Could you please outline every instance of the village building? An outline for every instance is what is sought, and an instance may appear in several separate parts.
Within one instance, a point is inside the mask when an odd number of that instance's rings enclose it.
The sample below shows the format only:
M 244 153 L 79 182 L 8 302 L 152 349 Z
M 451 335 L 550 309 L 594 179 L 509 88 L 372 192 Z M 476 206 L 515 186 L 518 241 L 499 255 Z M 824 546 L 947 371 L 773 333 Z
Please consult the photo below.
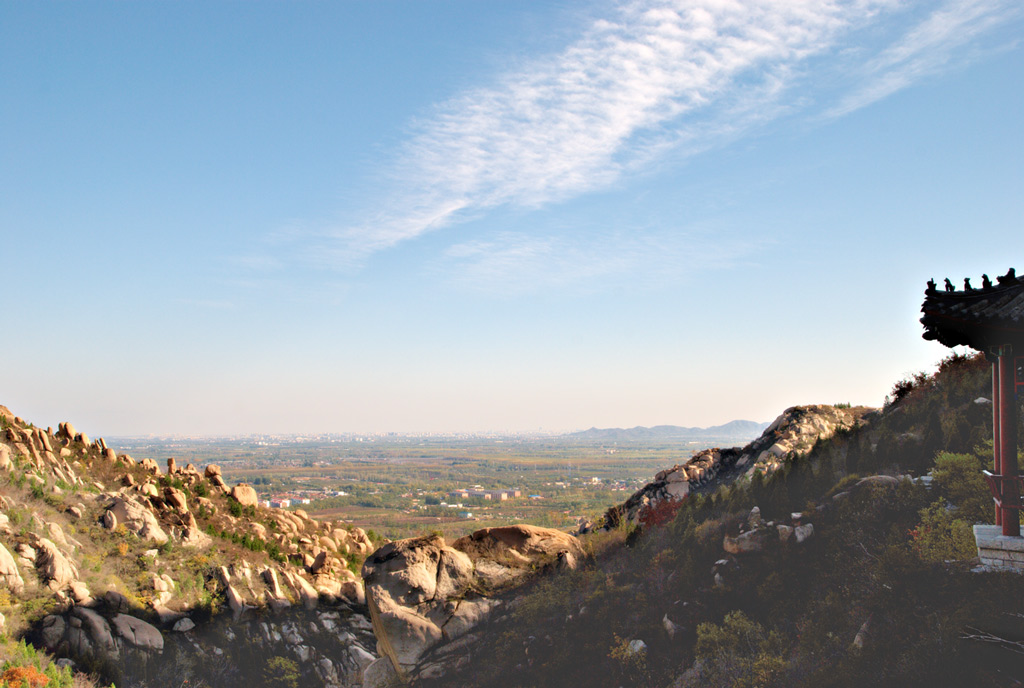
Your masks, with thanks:
M 474 497 L 490 501 L 505 501 L 509 499 L 521 497 L 523 493 L 518 489 L 499 489 L 489 490 L 476 488 L 469 489 L 456 490 L 448 494 L 451 498 L 464 499 Z

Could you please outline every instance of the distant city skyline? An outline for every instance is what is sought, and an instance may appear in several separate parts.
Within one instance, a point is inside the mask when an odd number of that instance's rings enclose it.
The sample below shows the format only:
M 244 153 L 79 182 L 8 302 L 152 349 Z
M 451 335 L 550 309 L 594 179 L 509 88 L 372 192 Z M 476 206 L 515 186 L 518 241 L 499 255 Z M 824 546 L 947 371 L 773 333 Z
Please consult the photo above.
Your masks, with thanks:
M 0 232 L 6 293 L 0 404 L 43 427 L 67 420 L 92 436 L 551 431 L 662 425 L 709 427 L 740 419 L 768 422 L 790 405 L 838 402 L 878 406 L 899 378 L 932 366 L 949 351 L 922 338 L 918 311 L 927 279 L 964 281 L 1021 269 L 1024 161 L 1024 8 L 1009 0 L 655 1 L 568 3 L 439 1 L 364 3 L 28 3 L 0 0 Z

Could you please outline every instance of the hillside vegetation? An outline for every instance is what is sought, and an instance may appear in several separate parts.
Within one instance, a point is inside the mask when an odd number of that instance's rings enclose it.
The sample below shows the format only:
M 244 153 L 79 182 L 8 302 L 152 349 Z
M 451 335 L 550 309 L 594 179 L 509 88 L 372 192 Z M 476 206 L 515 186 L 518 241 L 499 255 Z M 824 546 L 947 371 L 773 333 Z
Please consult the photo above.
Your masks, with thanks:
M 375 658 L 361 580 L 355 572 L 376 545 L 362 529 L 311 518 L 300 510 L 289 512 L 258 507 L 255 492 L 248 485 L 227 486 L 216 464 L 200 469 L 168 459 L 165 471 L 151 459 L 138 460 L 116 451 L 62 423 L 56 431 L 34 427 L 0 406 L 0 625 L 5 633 L 0 640 L 0 685 L 89 685 L 89 675 L 128 686 L 204 685 L 233 686 L 271 685 L 280 673 L 313 685 L 360 685 L 363 668 Z M 17 641 L 25 641 L 63 658 L 59 669 L 44 655 Z
M 980 357 L 953 356 L 943 361 L 935 375 L 917 375 L 896 385 L 884 408 L 853 428 L 842 429 L 768 475 L 757 471 L 717 490 L 671 503 L 644 527 L 623 522 L 617 529 L 588 536 L 584 546 L 597 555 L 577 570 L 548 575 L 482 627 L 470 661 L 457 673 L 422 685 L 529 686 L 1016 686 L 1024 672 L 1024 578 L 1013 574 L 978 572 L 970 524 L 991 519 L 992 505 L 979 470 L 991 460 L 990 366 Z
M 155 686 L 315 686 L 379 688 L 401 684 L 403 675 L 421 686 L 693 686 L 1019 686 L 1024 672 L 1024 577 L 980 570 L 970 527 L 991 518 L 992 504 L 980 472 L 991 460 L 990 367 L 981 357 L 951 356 L 934 375 L 917 375 L 897 383 L 880 411 L 846 405 L 793 407 L 744 448 L 706 450 L 658 473 L 653 481 L 575 537 L 561 531 L 522 525 L 487 528 L 450 542 L 439 533 L 392 543 L 372 542 L 365 532 L 345 524 L 257 506 L 251 487 L 226 485 L 219 468 L 137 461 L 62 424 L 57 430 L 37 428 L 0 407 L 0 671 L 0 685 Z

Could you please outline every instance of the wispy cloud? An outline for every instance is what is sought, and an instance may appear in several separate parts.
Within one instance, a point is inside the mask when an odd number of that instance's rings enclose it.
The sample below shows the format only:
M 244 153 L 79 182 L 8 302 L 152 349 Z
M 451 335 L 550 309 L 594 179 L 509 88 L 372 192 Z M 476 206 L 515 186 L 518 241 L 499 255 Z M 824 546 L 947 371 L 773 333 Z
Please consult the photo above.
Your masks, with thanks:
M 1022 14 L 1021 5 L 1015 0 L 957 0 L 946 4 L 923 19 L 897 41 L 863 66 L 861 70 L 864 83 L 840 101 L 838 105 L 827 112 L 827 116 L 840 116 L 869 105 L 947 67 L 959 49 L 974 42 L 978 37 L 1011 18 Z
M 763 239 L 751 240 L 712 235 L 706 232 L 683 232 L 654 235 L 640 235 L 617 232 L 604 232 L 581 242 L 554 236 L 539 237 L 517 232 L 507 232 L 488 239 L 474 240 L 453 245 L 446 252 L 439 270 L 449 281 L 481 291 L 510 295 L 544 291 L 569 286 L 585 289 L 628 283 L 631 288 L 640 289 L 688 279 L 698 271 L 731 267 L 744 261 L 769 242 Z
M 471 89 L 441 104 L 413 125 L 409 138 L 391 163 L 390 192 L 374 202 L 387 210 L 343 227 L 317 231 L 309 256 L 323 265 L 352 265 L 369 255 L 430 231 L 480 216 L 497 207 L 533 208 L 612 186 L 624 175 L 645 169 L 671 151 L 684 156 L 719 144 L 781 114 L 804 106 L 808 99 L 794 87 L 808 81 L 811 58 L 835 54 L 851 47 L 843 42 L 889 17 L 908 17 L 906 3 L 893 0 L 636 0 L 620 4 L 610 17 L 593 21 L 563 51 L 534 59 L 496 78 L 491 85 Z M 894 92 L 947 64 L 953 48 L 970 42 L 1012 13 L 1011 0 L 950 0 L 938 6 L 925 5 L 931 14 L 915 26 L 897 32 L 895 41 L 879 47 L 853 46 L 860 57 L 856 90 L 831 110 L 832 116 L 847 113 Z M 504 240 L 492 260 L 525 265 L 531 251 L 545 251 L 544 239 L 518 248 Z

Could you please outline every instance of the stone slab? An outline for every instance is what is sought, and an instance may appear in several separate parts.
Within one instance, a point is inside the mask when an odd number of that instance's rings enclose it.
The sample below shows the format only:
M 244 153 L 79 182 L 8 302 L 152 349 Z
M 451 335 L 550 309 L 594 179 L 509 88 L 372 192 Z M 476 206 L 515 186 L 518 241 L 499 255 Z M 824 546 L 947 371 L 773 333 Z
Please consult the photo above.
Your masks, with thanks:
M 1004 550 L 1024 553 L 1024 537 L 1010 537 L 1002 535 L 1002 530 L 1000 526 L 994 525 L 974 525 L 973 528 L 978 549 Z

